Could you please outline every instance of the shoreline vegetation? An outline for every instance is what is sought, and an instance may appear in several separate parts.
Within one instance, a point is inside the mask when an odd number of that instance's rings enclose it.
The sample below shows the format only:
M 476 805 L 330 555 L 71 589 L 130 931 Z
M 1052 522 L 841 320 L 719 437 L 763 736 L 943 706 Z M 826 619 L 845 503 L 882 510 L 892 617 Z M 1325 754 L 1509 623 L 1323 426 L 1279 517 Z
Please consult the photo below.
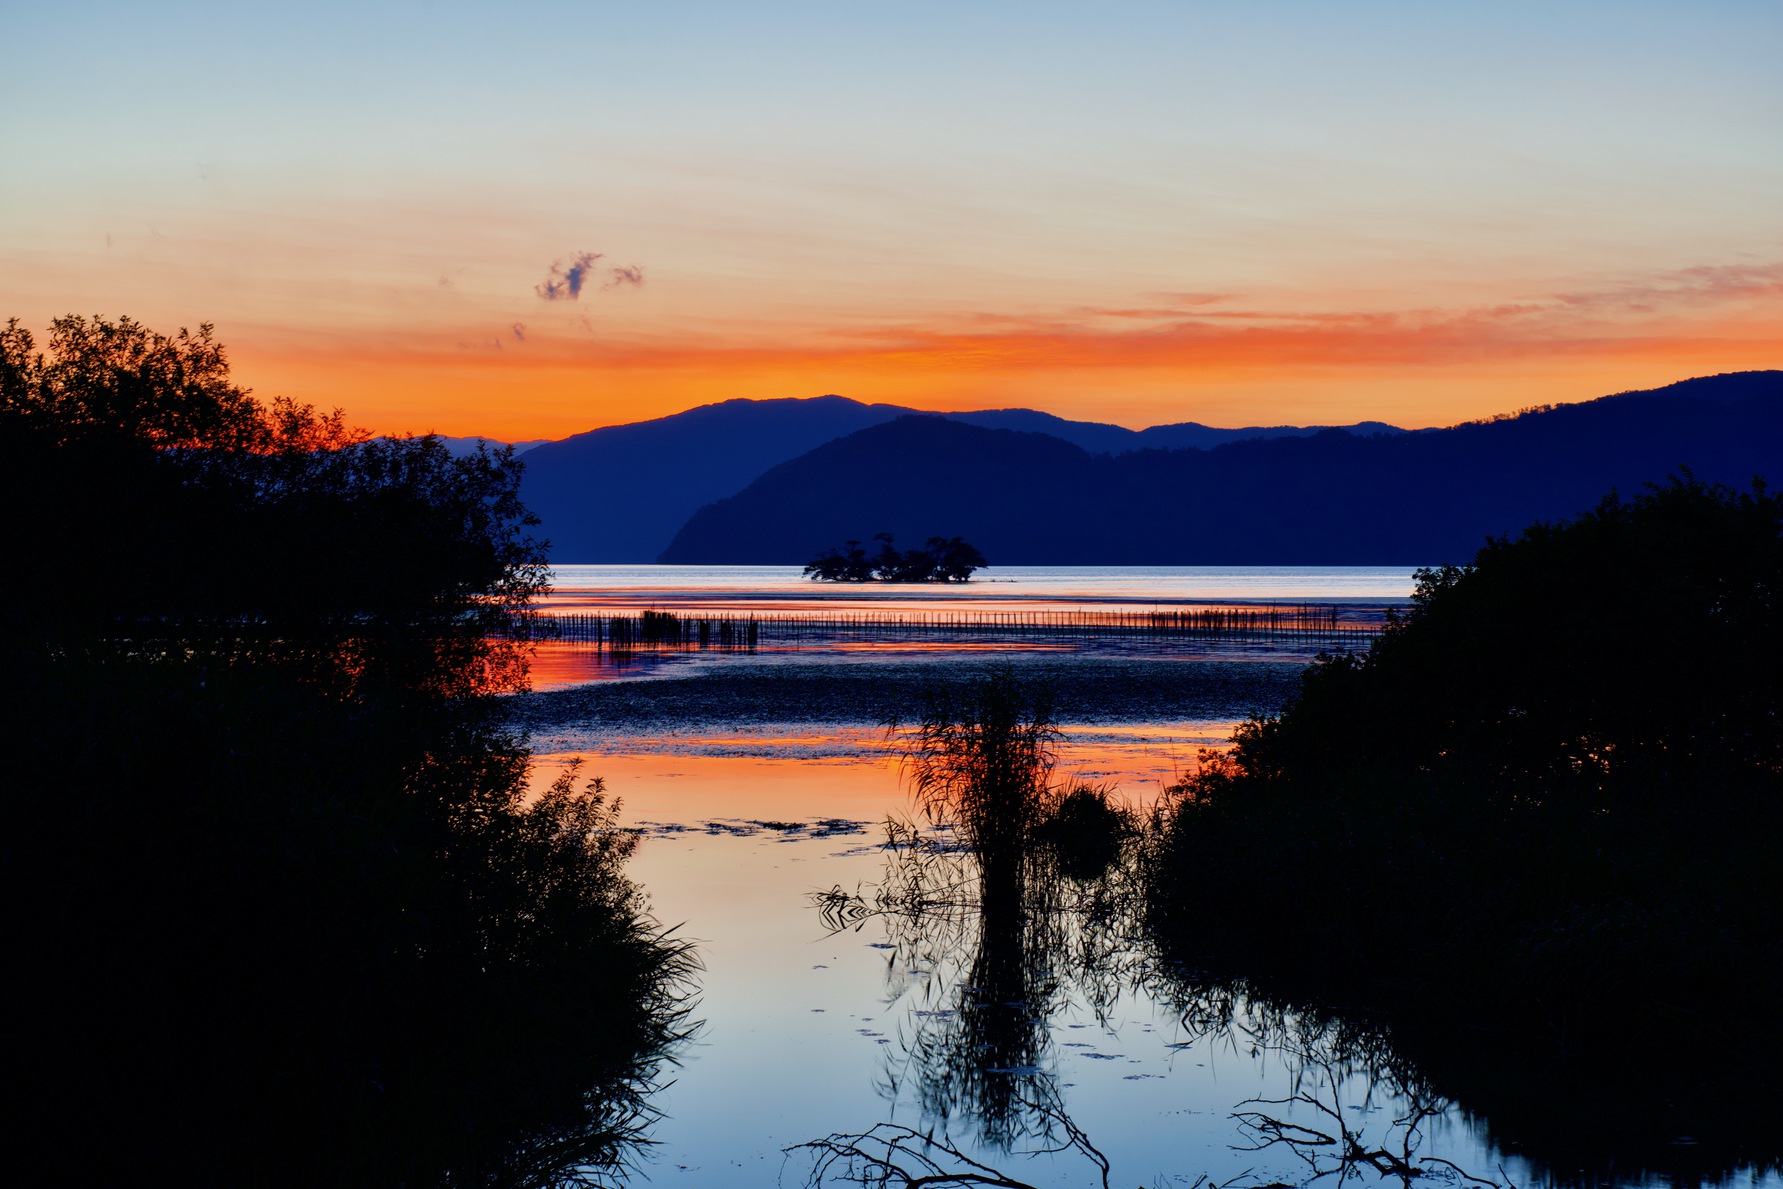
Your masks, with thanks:
M 1433 1082 L 1489 1119 L 1499 1140 L 1523 1138 L 1561 1171 L 1602 1167 L 1614 1136 L 1624 1157 L 1713 1179 L 1746 1162 L 1764 1171 L 1780 1168 L 1764 1087 L 1783 1048 L 1774 1005 L 1783 987 L 1783 589 L 1783 503 L 1759 482 L 1743 493 L 1684 475 L 1627 501 L 1613 495 L 1585 515 L 1488 543 L 1468 567 L 1420 571 L 1414 604 L 1364 653 L 1321 657 L 1282 713 L 1242 726 L 1229 753 L 1208 754 L 1157 813 L 1148 861 L 1147 925 L 1169 963 L 1252 996 L 1371 1022 Z
M 1293 1094 L 1233 1105 L 1234 1139 L 1304 1160 L 1310 1183 L 1326 1176 L 1436 1177 L 1510 1189 L 1505 1170 L 1464 1169 L 1419 1149 L 1432 1121 L 1467 1114 L 1543 1183 L 1585 1186 L 1660 1178 L 1694 1185 L 1783 1170 L 1768 1090 L 1783 1043 L 1772 1008 L 1783 981 L 1776 591 L 1783 587 L 1783 500 L 1699 484 L 1687 476 L 1625 502 L 1613 496 L 1587 515 L 1488 544 L 1471 566 L 1422 572 L 1415 604 L 1368 653 L 1322 657 L 1280 713 L 1253 720 L 1145 813 L 1120 805 L 1105 787 L 1054 781 L 1055 690 L 994 669 L 988 679 L 932 686 L 914 724 L 897 726 L 918 819 L 887 822 L 885 872 L 877 885 L 815 893 L 812 904 L 835 932 L 879 921 L 902 964 L 928 972 L 899 1075 L 918 1089 L 919 1118 L 789 1146 L 808 1183 L 1028 1184 L 957 1142 L 962 1134 L 991 1153 L 1074 1152 L 1107 1184 L 1109 1160 L 1074 1122 L 1051 1076 L 1051 1018 L 1077 996 L 1095 1013 L 1137 987 L 1174 1009 L 1186 1034 L 1276 1052 L 1295 1072 Z M 1378 1122 L 1346 1113 L 1385 1094 L 1398 1105 Z M 1525 650 L 1501 647 L 1506 615 L 1520 629 Z M 1539 592 L 1574 594 L 1563 617 Z
M 1526 1159 L 1538 1180 L 1586 1186 L 1656 1175 L 1693 1185 L 1783 1170 L 1769 1090 L 1783 1039 L 1773 1008 L 1783 984 L 1783 606 L 1783 502 L 1758 483 L 1743 493 L 1685 476 L 1626 500 L 1613 495 L 1585 515 L 1487 543 L 1469 566 L 1420 571 L 1415 602 L 1364 652 L 1321 656 L 1281 712 L 1241 726 L 1229 751 L 1211 751 L 1145 815 L 1121 809 L 1103 788 L 1054 784 L 1052 692 L 1001 672 L 970 689 L 939 688 L 906 739 L 905 774 L 924 822 L 888 822 L 886 874 L 876 887 L 813 897 L 832 930 L 883 919 L 896 950 L 933 973 L 907 1075 L 922 1089 L 920 1120 L 821 1137 L 787 1149 L 807 1167 L 807 1182 L 1026 1184 L 954 1144 L 946 1120 L 969 1120 L 990 1152 L 1075 1151 L 1106 1180 L 1109 1165 L 1046 1075 L 1050 1017 L 1073 992 L 1093 1008 L 1133 986 L 1174 1007 L 1186 1032 L 1277 1051 L 1297 1072 L 1292 1096 L 1235 1104 L 1234 1131 L 1257 1150 L 1280 1148 L 1306 1161 L 1310 1176 L 1437 1176 L 1504 1188 L 1513 1182 L 1418 1153 L 1426 1123 L 1461 1112 L 1483 1120 L 1496 1147 Z M 1358 1083 L 1400 1102 L 1385 1130 L 1346 1116 L 1345 1094 Z
M 930 537 L 922 548 L 899 552 L 893 534 L 881 531 L 873 537 L 880 545 L 879 552 L 870 559 L 859 540 L 847 540 L 841 550 L 830 548 L 821 553 L 804 567 L 804 574 L 816 581 L 845 582 L 926 583 L 967 582 L 976 570 L 987 567 L 988 563 L 981 552 L 958 536 L 950 538 Z
M 688 1028 L 694 952 L 656 923 L 624 867 L 634 843 L 602 785 L 566 774 L 536 799 L 526 795 L 530 756 L 495 696 L 525 687 L 525 651 L 496 629 L 545 590 L 544 558 L 517 497 L 519 467 L 507 449 L 454 459 L 435 438 L 372 440 L 332 415 L 279 399 L 265 405 L 235 385 L 209 327 L 162 337 L 129 320 L 67 318 L 55 322 L 44 352 L 15 321 L 0 331 L 0 426 L 8 556 L 27 562 L 0 593 L 16 625 L 0 643 L 8 676 L 0 733 L 10 768 L 0 809 L 0 885 L 13 1012 L 5 1037 L 6 1068 L 18 1095 L 8 1167 L 27 1183 L 62 1183 L 96 1167 L 131 1182 L 203 1185 L 541 1185 L 610 1183 L 632 1166 L 653 1115 L 649 1099 Z M 59 582 L 97 556 L 109 563 L 104 582 Z

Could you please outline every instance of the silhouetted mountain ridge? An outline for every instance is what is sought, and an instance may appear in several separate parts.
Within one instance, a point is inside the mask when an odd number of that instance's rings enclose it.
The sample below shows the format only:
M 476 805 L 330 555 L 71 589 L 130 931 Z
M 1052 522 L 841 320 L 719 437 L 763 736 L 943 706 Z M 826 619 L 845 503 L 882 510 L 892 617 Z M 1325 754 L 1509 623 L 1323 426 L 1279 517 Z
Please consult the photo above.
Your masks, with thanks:
M 1613 487 L 1629 492 L 1685 466 L 1705 480 L 1745 485 L 1756 475 L 1783 475 L 1783 371 L 1701 377 L 1681 384 L 1438 430 L 1358 435 L 1343 430 L 1233 441 L 1207 449 L 1150 449 L 1099 456 L 1056 436 L 969 424 L 964 419 L 912 414 L 856 432 L 774 467 L 736 495 L 699 509 L 660 558 L 673 563 L 802 563 L 823 548 L 884 530 L 906 540 L 963 535 L 997 564 L 1426 564 L 1469 558 L 1485 538 L 1588 509 Z
M 833 395 L 805 399 L 731 400 L 652 420 L 601 428 L 527 449 L 523 499 L 542 520 L 540 535 L 551 539 L 551 558 L 558 563 L 647 562 L 657 557 L 688 518 L 706 503 L 737 493 L 770 468 L 842 436 L 918 411 L 900 406 L 864 403 Z M 1120 453 L 1162 445 L 1209 445 L 1242 438 L 1318 432 L 1315 428 L 1283 427 L 1223 429 L 1187 423 L 1135 431 L 1120 426 L 1069 420 L 1026 408 L 939 414 L 965 424 L 1043 432 L 1093 453 Z M 449 449 L 474 451 L 476 439 L 449 439 Z M 1360 427 L 1402 432 L 1377 422 Z

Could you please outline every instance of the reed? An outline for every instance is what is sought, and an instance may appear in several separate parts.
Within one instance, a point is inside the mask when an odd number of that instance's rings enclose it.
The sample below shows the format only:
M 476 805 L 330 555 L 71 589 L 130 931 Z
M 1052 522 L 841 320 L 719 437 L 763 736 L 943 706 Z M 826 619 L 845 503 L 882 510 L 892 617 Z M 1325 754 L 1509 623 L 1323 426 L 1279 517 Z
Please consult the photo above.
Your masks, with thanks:
M 507 635 L 518 640 L 558 640 L 621 652 L 671 650 L 750 651 L 763 644 L 779 648 L 854 643 L 1044 643 L 1143 642 L 1292 644 L 1334 650 L 1355 650 L 1365 647 L 1384 629 L 1386 619 L 1373 611 L 1311 605 L 1262 607 L 1190 607 L 1142 610 L 986 610 L 751 613 L 737 616 L 687 616 L 651 609 L 634 616 L 572 613 L 519 615 L 509 621 Z

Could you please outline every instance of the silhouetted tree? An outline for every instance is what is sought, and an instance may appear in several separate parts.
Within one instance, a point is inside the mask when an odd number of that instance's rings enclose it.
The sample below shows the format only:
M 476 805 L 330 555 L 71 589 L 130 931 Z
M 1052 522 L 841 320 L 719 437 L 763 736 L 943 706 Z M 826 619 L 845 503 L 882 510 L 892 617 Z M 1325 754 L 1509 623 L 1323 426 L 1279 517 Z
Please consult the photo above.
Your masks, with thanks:
M 806 566 L 804 572 L 807 576 L 824 581 L 869 581 L 873 575 L 873 563 L 867 556 L 859 540 L 848 540 L 841 551 L 828 549 Z
M 967 582 L 975 570 L 987 566 L 987 561 L 981 552 L 958 536 L 944 539 L 937 537 L 930 538 L 927 544 L 927 551 L 935 559 L 934 574 L 938 580 Z
M 3 586 L 0 803 L 0 945 L 8 959 L 7 1077 L 22 1088 L 7 1165 L 23 1183 L 58 1183 L 88 1164 L 135 1183 L 539 1186 L 621 1169 L 650 1114 L 645 1094 L 684 1021 L 688 951 L 663 937 L 622 869 L 630 845 L 602 788 L 563 779 L 539 800 L 527 797 L 528 757 L 488 695 L 523 685 L 525 656 L 493 633 L 544 587 L 545 570 L 517 492 L 520 464 L 504 450 L 455 461 L 434 438 L 372 441 L 333 415 L 278 399 L 265 405 L 234 384 L 210 329 L 164 337 L 133 322 L 69 317 L 55 322 L 45 352 L 13 321 L 0 334 L 0 551 L 14 563 Z
M 899 552 L 892 533 L 880 532 L 873 538 L 881 544 L 877 556 L 869 559 L 858 540 L 846 541 L 845 551 L 826 550 L 804 568 L 805 575 L 821 581 L 876 581 L 908 583 L 969 580 L 973 571 L 988 565 L 982 553 L 958 537 L 949 538 L 931 537 L 923 548 Z

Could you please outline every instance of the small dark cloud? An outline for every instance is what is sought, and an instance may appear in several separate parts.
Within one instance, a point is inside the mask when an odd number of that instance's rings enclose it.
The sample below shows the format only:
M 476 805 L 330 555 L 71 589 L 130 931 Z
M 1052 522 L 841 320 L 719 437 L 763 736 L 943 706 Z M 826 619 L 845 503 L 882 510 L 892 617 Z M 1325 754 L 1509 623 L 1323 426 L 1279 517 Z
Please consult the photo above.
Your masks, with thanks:
M 581 293 L 597 273 L 599 263 L 604 257 L 604 253 L 580 252 L 571 258 L 567 267 L 562 260 L 554 261 L 546 280 L 535 287 L 535 294 L 546 300 L 578 300 Z M 645 282 L 642 265 L 613 266 L 605 270 L 607 278 L 600 288 L 612 288 L 624 285 L 640 286 Z
M 576 254 L 566 268 L 561 260 L 553 262 L 547 279 L 535 288 L 537 295 L 547 300 L 569 299 L 578 300 L 589 274 L 603 257 L 602 253 L 582 252 Z
M 524 342 L 526 338 L 526 326 L 522 323 L 516 322 L 511 325 L 511 333 L 516 341 Z

